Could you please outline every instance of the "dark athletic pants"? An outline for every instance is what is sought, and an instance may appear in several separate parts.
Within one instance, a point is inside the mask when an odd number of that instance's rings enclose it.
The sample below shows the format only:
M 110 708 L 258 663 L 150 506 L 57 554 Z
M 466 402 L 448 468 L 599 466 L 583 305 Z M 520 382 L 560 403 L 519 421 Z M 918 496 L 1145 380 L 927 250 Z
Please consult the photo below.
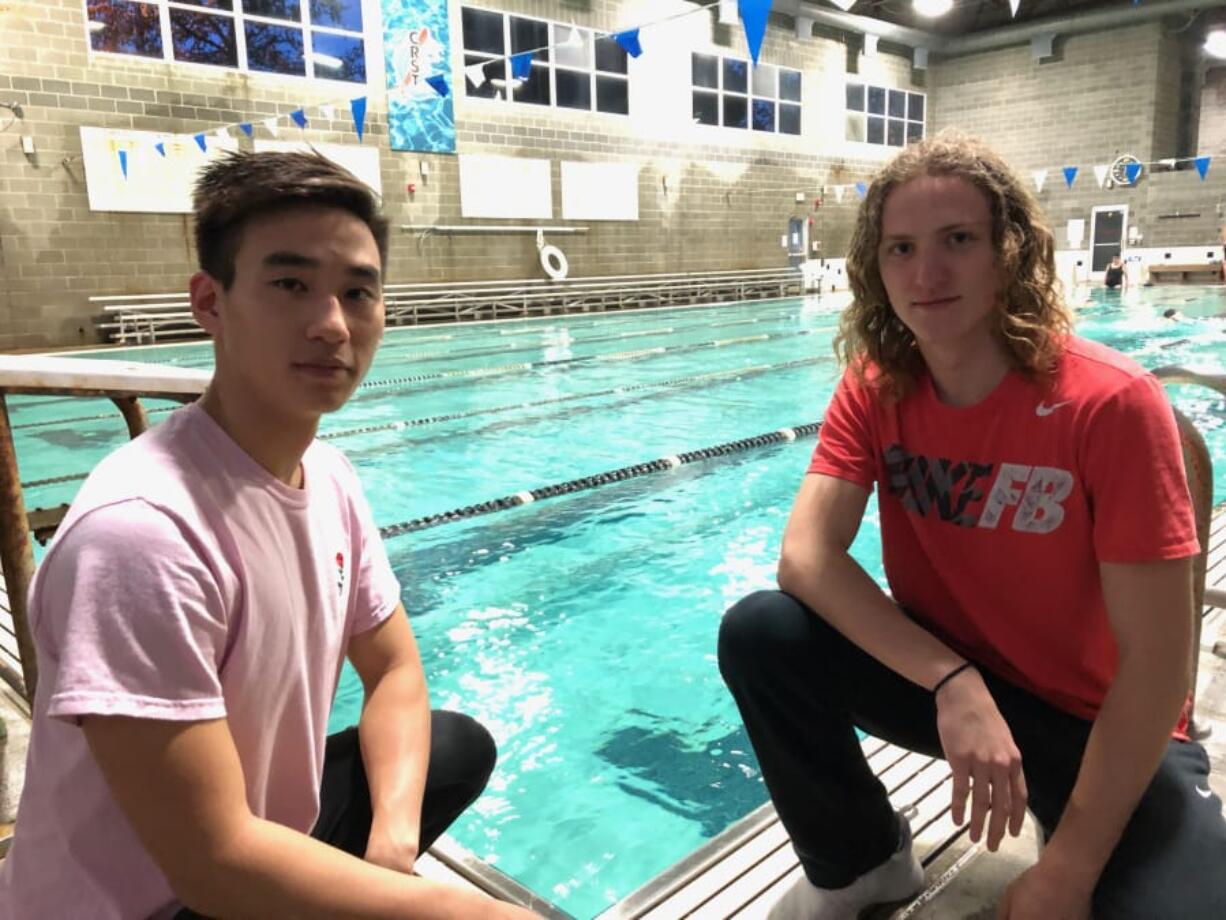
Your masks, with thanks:
M 897 839 L 893 813 L 884 788 L 868 767 L 852 726 L 912 751 L 942 757 L 933 695 L 880 664 L 792 597 L 777 591 L 762 591 L 746 597 L 725 614 L 719 633 L 719 665 L 742 715 L 772 800 L 809 878 L 817 887 L 840 888 L 888 858 Z M 1226 917 L 1226 827 L 1219 798 L 1208 792 L 1209 757 L 1199 744 L 1171 741 L 1159 769 L 1125 831 L 1093 894 L 1094 920 L 1221 920 Z M 1031 694 L 980 669 L 1021 753 L 1031 809 L 1048 835 L 1055 829 L 1077 775 L 1091 724 L 1052 707 Z
M 468 716 L 448 711 L 434 710 L 431 715 L 431 748 L 423 804 L 419 852 L 424 853 L 429 847 L 483 790 L 495 765 L 496 753 L 494 741 L 484 727 Z M 328 736 L 320 797 L 320 814 L 311 836 L 360 858 L 364 856 L 372 818 L 370 795 L 360 750 L 357 727 Z M 176 915 L 175 920 L 203 920 L 202 916 L 185 908 Z

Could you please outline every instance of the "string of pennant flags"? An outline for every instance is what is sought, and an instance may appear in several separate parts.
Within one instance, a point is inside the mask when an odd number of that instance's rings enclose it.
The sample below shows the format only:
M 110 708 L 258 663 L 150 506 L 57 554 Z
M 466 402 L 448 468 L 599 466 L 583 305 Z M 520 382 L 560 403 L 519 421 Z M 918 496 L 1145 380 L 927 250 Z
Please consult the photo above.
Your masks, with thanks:
M 1206 180 L 1213 160 L 1212 155 L 1200 155 L 1192 157 L 1166 158 L 1144 163 L 1138 161 L 1128 162 L 1123 166 L 1128 185 L 1134 185 L 1146 168 L 1158 165 L 1173 169 L 1180 163 L 1192 163 L 1201 181 Z M 823 186 L 825 190 L 832 191 L 837 202 L 842 203 L 847 193 L 853 189 L 861 200 L 867 193 L 868 183 L 860 181 L 853 183 Z M 1063 178 L 1068 189 L 1072 189 L 1082 171 L 1078 166 L 1059 167 L 1059 173 Z M 1053 169 L 1044 168 L 1031 171 L 1030 175 L 1037 192 L 1042 192 Z M 1103 188 L 1111 170 L 1111 164 L 1096 164 L 1092 168 L 1099 189 Z
M 487 82 L 486 66 L 501 62 L 505 65 L 509 61 L 512 79 L 523 80 L 530 76 L 533 61 L 539 54 L 562 48 L 572 48 L 582 43 L 581 35 L 574 26 L 564 41 L 485 61 L 465 67 L 465 76 L 479 88 Z M 756 67 L 766 28 L 766 21 L 774 0 L 738 0 L 738 12 L 743 23 L 752 58 Z M 643 54 L 641 31 L 684 17 L 704 12 L 719 5 L 719 0 L 714 0 L 694 8 L 628 29 L 610 33 L 596 33 L 598 37 L 609 37 L 630 56 L 637 58 Z M 257 121 L 243 121 L 199 132 L 172 137 L 191 137 L 201 154 L 208 154 L 210 137 L 225 141 L 232 140 L 234 131 L 241 131 L 250 138 L 254 137 Z M 304 106 L 283 116 L 272 116 L 259 122 L 270 135 L 278 136 L 280 118 L 287 117 L 302 131 L 310 124 Z M 360 143 L 363 139 L 368 97 L 362 96 L 348 100 L 354 127 Z M 451 89 L 445 74 L 437 73 L 424 80 L 440 96 L 450 95 Z M 129 145 L 116 149 L 121 171 L 125 180 L 129 179 L 130 149 Z M 159 140 L 152 145 L 159 155 L 165 159 L 178 145 Z M 332 120 L 341 102 L 320 104 L 318 108 L 327 120 Z
M 583 45 L 579 29 L 571 25 L 564 41 L 468 65 L 464 68 L 465 78 L 479 88 L 488 81 L 487 66 L 508 63 L 512 80 L 524 80 L 530 76 L 533 62 L 539 54 Z M 235 129 L 253 139 L 257 122 L 273 137 L 279 136 L 281 118 L 287 117 L 302 131 L 309 125 L 305 106 L 283 115 L 225 125 L 210 130 L 183 135 L 168 135 L 177 140 L 191 138 L 202 155 L 208 153 L 210 136 L 224 142 L 233 139 Z M 757 66 L 773 0 L 737 0 L 737 12 L 743 26 L 753 65 Z M 720 5 L 720 0 L 712 0 L 693 8 L 628 29 L 607 33 L 594 32 L 594 37 L 611 39 L 631 57 L 637 58 L 644 53 L 640 32 L 675 20 L 707 11 Z M 368 96 L 347 99 L 354 129 L 360 144 L 364 138 Z M 1206 179 L 1212 158 L 1206 155 L 1154 161 L 1173 168 L 1177 162 L 1192 161 L 1202 181 Z M 865 198 L 868 186 L 865 181 L 828 186 L 840 204 L 853 188 L 859 199 Z M 436 73 L 423 80 L 439 96 L 449 96 L 451 89 L 445 74 Z M 135 142 L 129 142 L 126 147 L 115 146 L 123 178 L 129 179 L 130 152 Z M 166 158 L 181 145 L 160 139 L 151 145 L 161 158 Z M 326 120 L 333 121 L 343 101 L 318 104 L 317 108 Z M 1129 185 L 1137 181 L 1145 165 L 1135 161 L 1124 165 Z M 1080 173 L 1078 165 L 1060 168 L 1068 189 L 1072 188 Z M 1039 169 L 1030 173 L 1037 191 L 1041 193 L 1051 170 Z M 1109 164 L 1095 164 L 1093 169 L 1099 188 L 1103 187 L 1111 168 Z M 1012 12 L 1016 15 L 1020 0 L 1011 0 Z M 1135 7 L 1141 0 L 1132 0 Z

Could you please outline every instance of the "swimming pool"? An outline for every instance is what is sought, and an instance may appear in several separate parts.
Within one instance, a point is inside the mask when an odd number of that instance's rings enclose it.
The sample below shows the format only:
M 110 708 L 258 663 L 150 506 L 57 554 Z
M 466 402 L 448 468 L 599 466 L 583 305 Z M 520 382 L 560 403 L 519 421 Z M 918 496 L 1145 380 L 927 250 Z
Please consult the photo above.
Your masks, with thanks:
M 766 800 L 753 756 L 715 665 L 715 634 L 722 610 L 747 591 L 772 584 L 780 534 L 814 441 L 807 436 L 389 538 L 387 543 L 421 647 L 434 705 L 461 709 L 485 721 L 500 744 L 500 763 L 488 790 L 450 832 L 461 844 L 577 917 L 591 917 Z M 836 300 L 796 299 L 678 310 L 544 319 L 494 325 L 389 330 L 366 387 L 321 429 L 358 465 L 379 524 L 386 527 L 529 489 L 817 420 L 838 376 L 830 348 Z M 1097 292 L 1081 308 L 1080 332 L 1131 353 L 1144 365 L 1226 366 L 1226 294 L 1216 289 L 1154 288 L 1120 294 Z M 108 402 L 13 399 L 10 407 L 23 481 L 45 479 L 84 469 L 125 438 L 122 420 Z M 1221 395 L 1193 388 L 1174 388 L 1171 395 L 1203 430 L 1217 461 L 1215 494 L 1226 495 L 1226 448 Z M 208 345 L 193 344 L 105 354 L 192 366 L 210 365 Z M 874 576 L 881 577 L 873 502 L 853 550 Z M 333 729 L 354 723 L 361 687 L 347 668 L 333 714 Z M 51 505 L 72 497 L 78 480 L 30 487 L 27 505 Z M 1172 305 L 1186 318 L 1173 322 L 1160 317 Z

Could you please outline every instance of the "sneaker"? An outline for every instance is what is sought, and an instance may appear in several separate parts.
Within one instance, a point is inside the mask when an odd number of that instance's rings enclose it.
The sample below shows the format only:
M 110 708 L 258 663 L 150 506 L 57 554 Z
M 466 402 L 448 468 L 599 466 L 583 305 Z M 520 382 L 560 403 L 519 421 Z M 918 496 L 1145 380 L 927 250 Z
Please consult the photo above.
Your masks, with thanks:
M 922 889 L 924 880 L 923 868 L 912 852 L 912 837 L 909 822 L 899 814 L 900 838 L 898 848 L 888 860 L 862 875 L 849 885 L 838 889 L 819 889 L 803 875 L 779 900 L 770 910 L 767 920 L 856 920 L 862 910 L 874 905 L 905 900 L 914 896 Z

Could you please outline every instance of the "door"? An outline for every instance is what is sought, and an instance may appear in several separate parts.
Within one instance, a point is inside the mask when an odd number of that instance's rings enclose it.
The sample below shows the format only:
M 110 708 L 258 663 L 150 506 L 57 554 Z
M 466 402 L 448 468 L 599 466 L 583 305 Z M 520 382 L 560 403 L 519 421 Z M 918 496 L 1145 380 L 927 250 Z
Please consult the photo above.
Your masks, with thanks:
M 788 244 L 787 248 L 789 266 L 798 266 L 806 260 L 806 245 L 805 240 L 807 228 L 805 219 L 798 217 L 789 218 L 788 233 Z
M 1104 271 L 1113 256 L 1121 253 L 1125 228 L 1127 221 L 1127 206 L 1101 206 L 1093 208 L 1091 224 L 1091 272 L 1096 273 Z

